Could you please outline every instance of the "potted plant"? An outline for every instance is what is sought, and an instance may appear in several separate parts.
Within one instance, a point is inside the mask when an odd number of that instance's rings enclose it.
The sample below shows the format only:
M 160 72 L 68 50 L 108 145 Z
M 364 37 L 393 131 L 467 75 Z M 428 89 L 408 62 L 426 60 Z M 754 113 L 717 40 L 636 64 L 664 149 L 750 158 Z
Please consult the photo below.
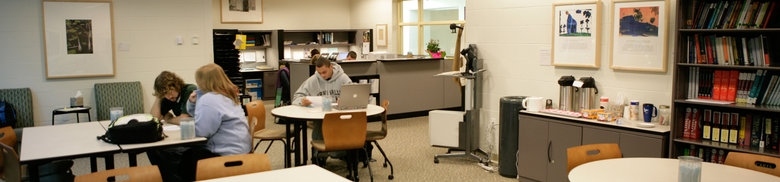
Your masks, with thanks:
M 443 51 L 440 51 L 439 45 L 439 41 L 434 39 L 432 39 L 427 43 L 426 48 L 426 50 L 432 58 L 439 58 L 443 57 Z

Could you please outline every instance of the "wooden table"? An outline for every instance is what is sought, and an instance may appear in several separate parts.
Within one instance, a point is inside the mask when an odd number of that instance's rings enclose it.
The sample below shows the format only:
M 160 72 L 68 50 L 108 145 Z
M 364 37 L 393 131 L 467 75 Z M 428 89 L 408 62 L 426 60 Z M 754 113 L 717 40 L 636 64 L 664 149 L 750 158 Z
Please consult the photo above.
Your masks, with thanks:
M 586 163 L 576 167 L 570 171 L 568 177 L 571 182 L 606 182 L 610 181 L 621 182 L 625 181 L 640 182 L 677 181 L 679 165 L 678 159 L 659 158 L 620 158 L 602 160 Z M 701 182 L 708 182 L 760 181 L 765 182 L 772 181 L 780 181 L 780 178 L 769 174 L 742 168 L 721 164 L 703 162 L 702 167 Z
M 113 153 L 119 152 L 120 148 L 118 145 L 107 143 L 97 139 L 97 136 L 105 134 L 105 128 L 98 122 L 86 122 L 84 123 L 79 123 L 56 125 L 47 126 L 27 127 L 23 128 L 23 134 L 20 152 L 20 163 L 28 165 L 28 173 L 32 180 L 37 180 L 38 172 L 38 165 L 56 160 L 77 158 L 82 157 L 90 157 L 101 156 L 106 158 L 106 169 L 113 169 Z M 96 164 L 91 162 L 92 171 L 96 171 Z
M 308 136 L 306 128 L 306 121 L 321 121 L 324 117 L 326 113 L 335 112 L 346 112 L 334 109 L 329 112 L 324 112 L 321 107 L 307 107 L 295 105 L 286 106 L 275 108 L 271 110 L 272 115 L 279 118 L 287 120 L 286 125 L 286 134 L 287 144 L 294 156 L 295 164 L 296 166 L 305 165 L 308 158 L 308 151 L 307 153 L 308 144 L 307 140 Z M 359 111 L 365 111 L 368 116 L 378 115 L 385 111 L 382 107 L 368 103 L 367 109 L 349 110 L 345 110 L 350 112 Z M 285 161 L 286 166 L 291 166 L 289 161 Z M 294 131 L 294 133 L 290 133 L 290 131 Z
M 316 165 L 308 165 L 302 166 L 255 173 L 253 173 L 206 180 L 203 182 L 230 182 L 253 181 L 273 181 L 278 182 L 287 181 L 294 182 L 307 181 L 330 182 L 349 182 L 350 180 L 326 170 Z

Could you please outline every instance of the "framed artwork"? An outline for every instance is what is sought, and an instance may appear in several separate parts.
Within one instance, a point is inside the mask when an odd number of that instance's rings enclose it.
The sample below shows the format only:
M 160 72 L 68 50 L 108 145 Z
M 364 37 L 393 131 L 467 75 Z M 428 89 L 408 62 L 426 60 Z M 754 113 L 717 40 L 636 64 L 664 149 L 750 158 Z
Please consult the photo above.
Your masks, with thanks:
M 596 68 L 600 66 L 599 52 L 600 40 L 600 20 L 599 1 L 591 2 L 565 3 L 558 3 L 553 5 L 552 50 L 552 62 L 553 66 Z
M 262 9 L 262 0 L 220 0 L 221 23 L 262 23 L 263 18 Z
M 667 68 L 667 57 L 666 59 L 667 47 L 666 45 L 668 33 L 668 14 L 667 3 L 665 0 L 645 1 L 630 1 L 622 0 L 612 2 L 612 10 L 611 61 L 611 68 L 617 70 L 625 70 L 655 72 L 666 72 Z
M 375 42 L 377 46 L 387 46 L 387 24 L 378 24 L 376 27 L 376 33 L 377 37 L 376 38 L 376 42 Z
M 65 78 L 88 77 L 115 76 L 115 61 L 112 17 L 112 1 L 68 1 L 58 0 L 56 1 L 43 1 L 44 46 L 45 48 L 46 78 Z

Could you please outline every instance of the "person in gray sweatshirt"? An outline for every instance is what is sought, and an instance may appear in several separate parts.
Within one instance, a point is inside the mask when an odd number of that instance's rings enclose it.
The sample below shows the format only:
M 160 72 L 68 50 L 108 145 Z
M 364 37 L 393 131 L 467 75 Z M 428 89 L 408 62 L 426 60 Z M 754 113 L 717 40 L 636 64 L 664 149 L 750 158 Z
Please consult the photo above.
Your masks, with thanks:
M 309 106 L 313 103 L 305 97 L 309 96 L 330 96 L 332 99 L 337 100 L 340 94 L 340 89 L 342 85 L 353 83 L 348 76 L 338 64 L 320 56 L 316 56 L 312 62 L 316 68 L 316 73 L 312 75 L 306 80 L 301 85 L 294 94 L 292 104 L 303 106 Z M 321 129 L 322 125 L 322 121 L 314 121 L 312 128 L 312 140 L 320 140 L 323 138 Z M 324 159 L 328 156 L 318 155 L 318 152 L 312 149 L 312 160 L 316 163 L 324 163 Z

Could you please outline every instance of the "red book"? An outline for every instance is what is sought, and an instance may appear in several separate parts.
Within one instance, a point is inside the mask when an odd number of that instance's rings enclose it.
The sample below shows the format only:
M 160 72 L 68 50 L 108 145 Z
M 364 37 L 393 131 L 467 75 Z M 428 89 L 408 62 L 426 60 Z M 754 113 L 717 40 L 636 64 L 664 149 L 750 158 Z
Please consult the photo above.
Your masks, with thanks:
M 684 123 L 683 134 L 683 138 L 691 138 L 690 133 L 691 135 L 691 108 L 687 107 L 686 110 Z
M 713 74 L 713 78 L 712 82 L 713 84 L 712 91 L 712 95 L 711 95 L 713 100 L 723 100 L 721 99 L 722 95 L 722 91 L 721 91 L 723 83 L 723 70 L 715 70 Z
M 706 50 L 706 58 L 707 64 L 714 64 L 713 55 L 713 47 L 714 43 L 712 42 L 710 37 L 708 36 L 703 38 L 705 39 Z
M 699 127 L 699 123 L 700 115 L 701 115 L 698 110 L 699 109 L 694 108 L 692 113 L 692 117 L 690 125 L 690 130 L 691 134 L 688 135 L 690 135 L 692 139 L 699 139 L 699 138 L 701 135 L 701 130 Z
M 737 83 L 739 80 L 739 71 L 735 70 L 731 70 L 730 72 L 729 70 L 730 75 L 728 81 L 728 86 L 726 91 L 725 89 L 726 95 L 725 93 L 726 98 L 723 100 L 731 101 L 735 101 L 736 97 L 737 87 Z

